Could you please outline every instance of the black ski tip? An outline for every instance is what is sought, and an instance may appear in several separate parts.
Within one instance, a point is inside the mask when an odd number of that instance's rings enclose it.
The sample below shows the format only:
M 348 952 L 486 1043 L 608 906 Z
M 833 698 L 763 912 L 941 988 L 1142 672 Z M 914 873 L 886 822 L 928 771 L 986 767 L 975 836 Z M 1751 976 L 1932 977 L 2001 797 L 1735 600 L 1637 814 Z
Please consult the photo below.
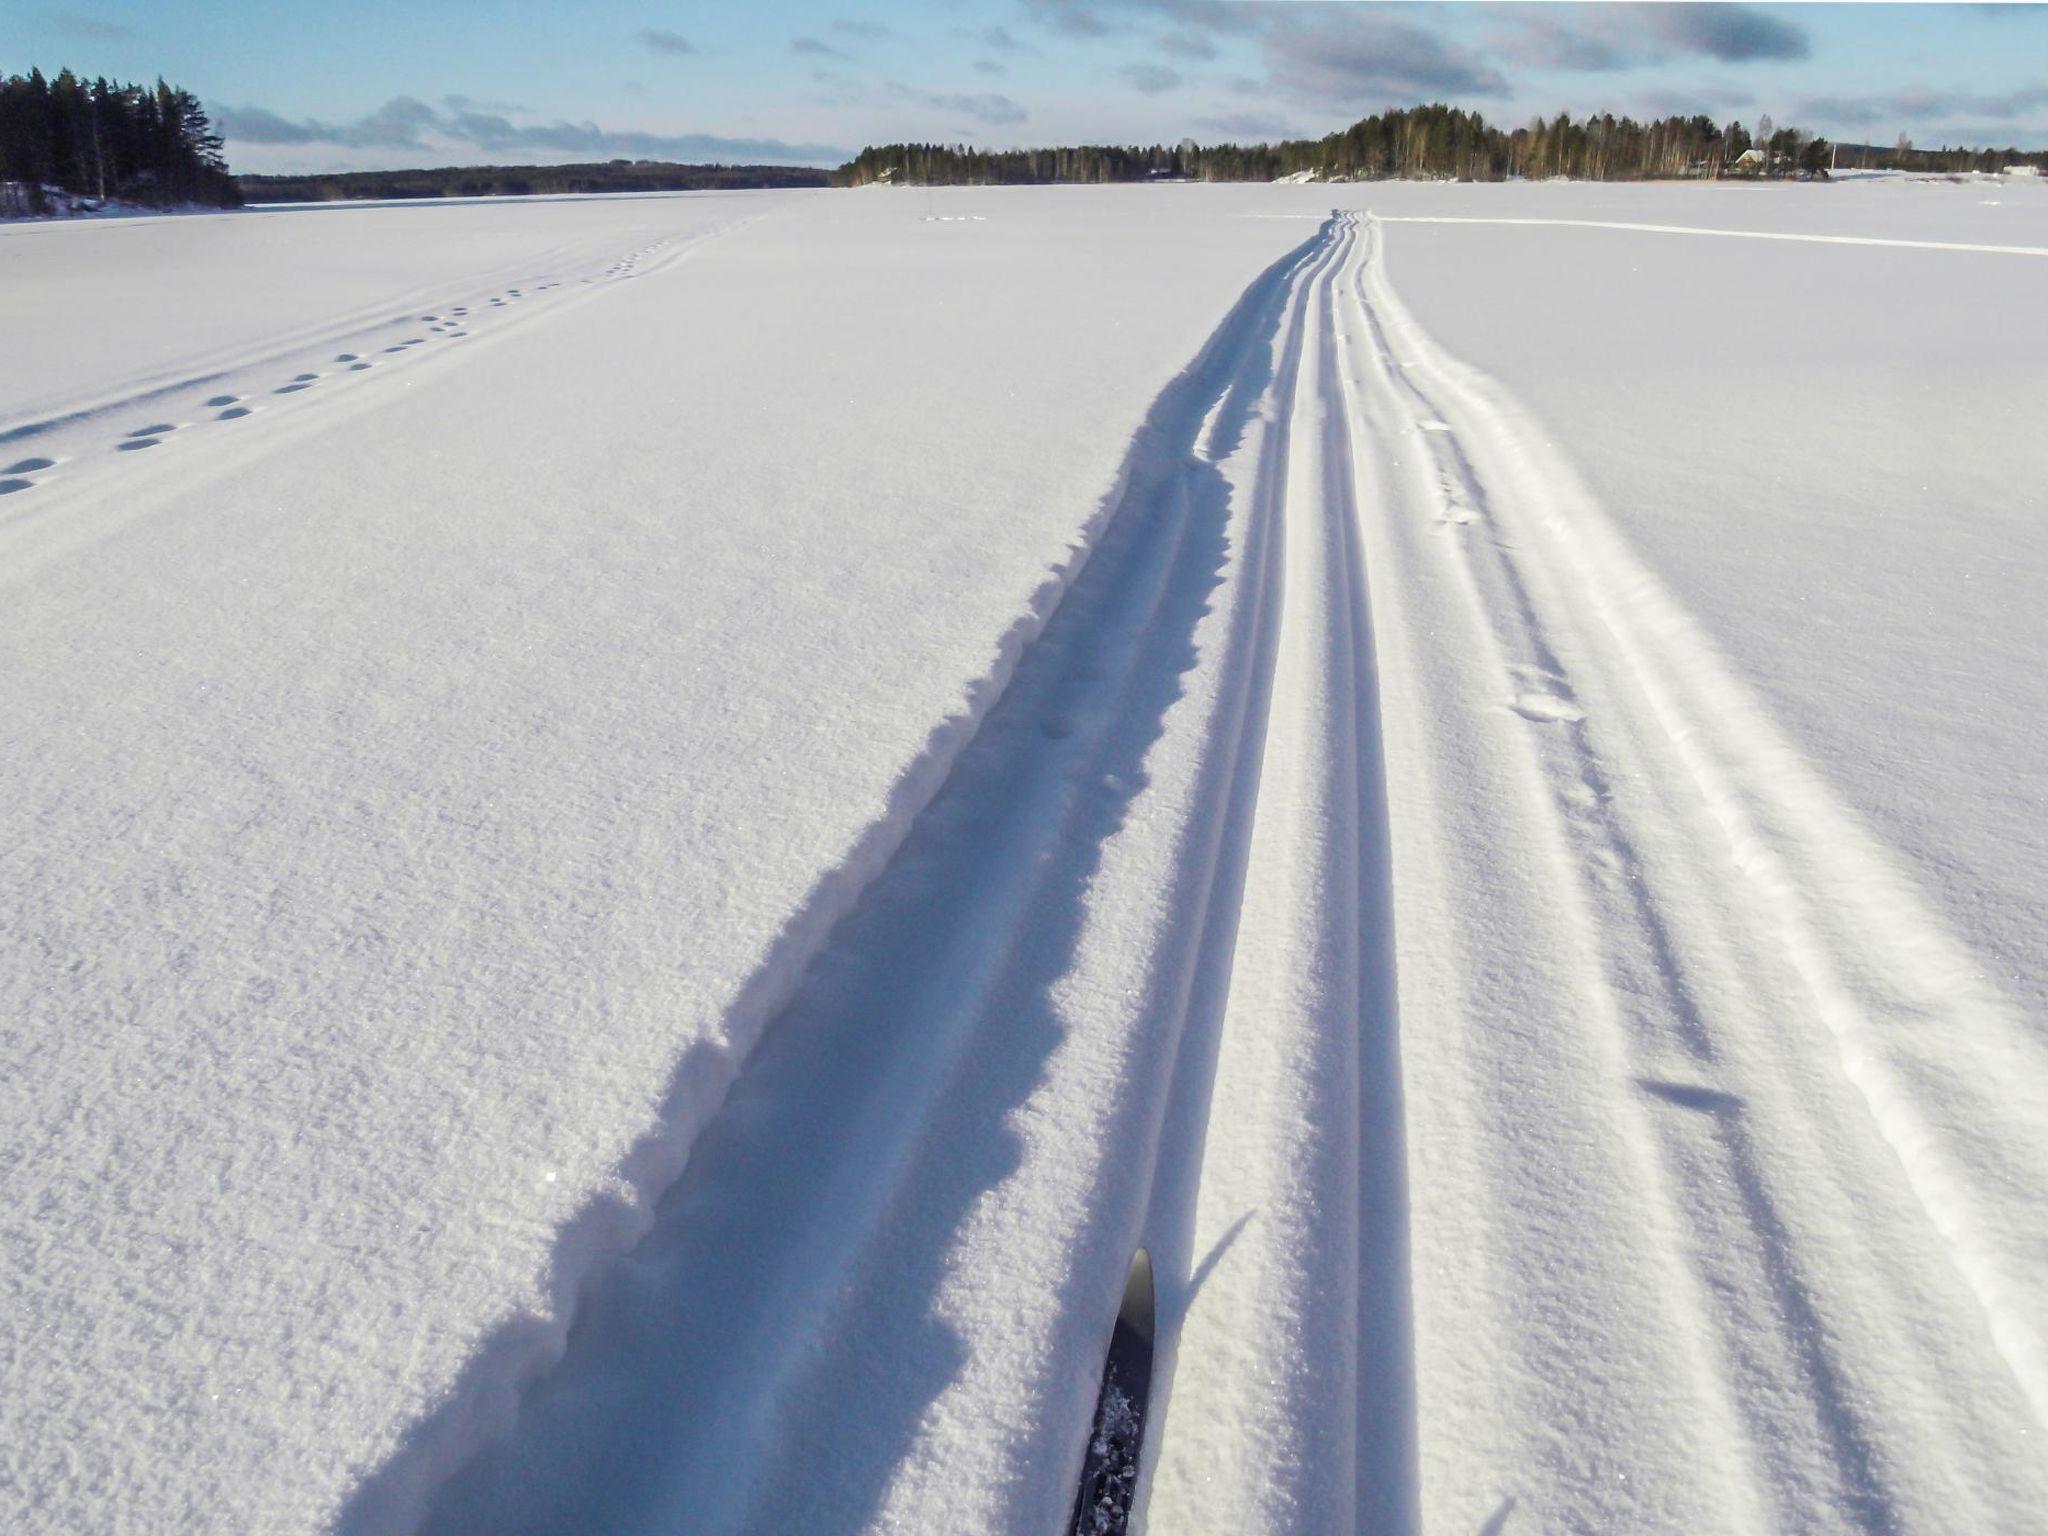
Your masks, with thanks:
M 1102 1384 L 1082 1470 L 1070 1532 L 1072 1536 L 1123 1536 L 1128 1530 L 1135 1497 L 1149 1405 L 1156 1322 L 1154 1283 L 1149 1253 L 1141 1247 L 1133 1257 L 1105 1362 Z

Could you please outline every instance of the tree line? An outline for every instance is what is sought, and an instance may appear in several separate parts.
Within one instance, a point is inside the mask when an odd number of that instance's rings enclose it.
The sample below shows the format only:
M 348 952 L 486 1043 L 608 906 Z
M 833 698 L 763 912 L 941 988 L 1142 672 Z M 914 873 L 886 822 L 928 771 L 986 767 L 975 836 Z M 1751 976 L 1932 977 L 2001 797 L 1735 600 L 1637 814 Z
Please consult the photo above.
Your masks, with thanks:
M 222 142 L 195 95 L 159 80 L 151 87 L 99 78 L 89 82 L 65 68 L 52 80 L 33 68 L 28 74 L 0 77 L 0 211 L 47 212 L 50 191 L 101 201 L 111 199 L 157 206 L 195 203 L 231 207 L 242 200 L 221 153 Z
M 583 164 L 453 167 L 435 169 L 247 176 L 240 178 L 241 191 L 250 203 L 439 198 L 826 186 L 828 173 L 813 168 L 739 165 L 689 165 L 638 159 Z
M 1998 173 L 2014 165 L 2029 166 L 2048 172 L 2048 152 L 2024 152 L 2012 147 L 2001 149 L 1946 147 L 1937 149 L 1917 148 L 1906 134 L 1901 134 L 1893 146 L 1843 143 L 1837 147 L 1837 163 L 1841 169 L 1880 169 L 1956 175 L 1973 172 Z
M 1831 147 L 1822 137 L 1762 119 L 1753 133 L 1739 121 L 1720 126 L 1704 115 L 1643 122 L 1604 113 L 1576 120 L 1564 113 L 1506 132 L 1475 113 L 1435 104 L 1378 113 L 1322 138 L 1256 144 L 1093 146 L 990 151 L 943 144 L 895 144 L 867 148 L 834 174 L 837 184 L 856 186 L 877 182 L 975 185 L 1187 179 L 1206 181 L 1267 181 L 1305 173 L 1327 180 L 1448 179 L 1495 181 L 1518 177 L 1602 180 L 1738 176 L 1785 177 L 1826 175 Z

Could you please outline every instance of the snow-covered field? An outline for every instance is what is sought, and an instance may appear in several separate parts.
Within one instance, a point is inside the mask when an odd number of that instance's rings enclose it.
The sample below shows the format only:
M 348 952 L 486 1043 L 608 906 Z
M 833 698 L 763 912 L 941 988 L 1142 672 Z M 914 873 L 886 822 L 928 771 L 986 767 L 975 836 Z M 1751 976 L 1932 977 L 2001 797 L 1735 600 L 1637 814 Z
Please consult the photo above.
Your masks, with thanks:
M 295 210 L 0 229 L 0 1525 L 13 1531 L 1064 1531 L 1126 1265 L 1154 1254 L 1161 1320 L 1142 1502 L 1152 1532 L 2048 1530 L 2048 610 L 2048 188 L 1876 180 L 1842 187 L 1217 187 L 703 195 Z

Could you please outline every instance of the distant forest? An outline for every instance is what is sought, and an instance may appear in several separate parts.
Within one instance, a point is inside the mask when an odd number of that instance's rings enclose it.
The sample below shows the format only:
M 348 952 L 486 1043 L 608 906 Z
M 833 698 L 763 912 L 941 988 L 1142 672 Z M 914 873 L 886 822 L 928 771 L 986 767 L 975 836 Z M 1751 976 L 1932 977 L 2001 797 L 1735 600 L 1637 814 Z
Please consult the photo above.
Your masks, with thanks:
M 28 74 L 0 77 L 0 212 L 42 213 L 48 210 L 47 188 L 79 198 L 167 206 L 183 204 L 234 206 L 242 199 L 221 155 L 221 143 L 196 96 L 158 80 L 153 87 L 82 79 L 66 68 L 52 81 L 34 68 Z
M 690 165 L 661 162 L 617 160 L 590 164 L 459 167 L 436 169 L 325 173 L 304 175 L 246 175 L 239 178 L 243 194 L 252 203 L 638 192 L 754 188 L 821 187 L 829 184 L 828 172 L 816 169 L 767 166 Z
M 1265 181 L 1306 173 L 1325 180 L 1570 178 L 1592 180 L 1825 176 L 1833 149 L 1826 139 L 1761 118 L 1753 132 L 1738 121 L 1719 126 L 1705 116 L 1673 117 L 1646 123 L 1606 114 L 1575 120 L 1567 114 L 1508 132 L 1487 123 L 1478 115 L 1439 104 L 1377 113 L 1327 137 L 1251 145 L 1099 146 L 993 151 L 936 144 L 897 144 L 867 148 L 835 173 L 836 184 L 979 185 L 1162 180 Z M 1999 168 L 2010 161 L 2040 162 L 2044 157 L 2007 152 L 1941 152 L 1955 157 L 1975 153 L 1984 166 L 1922 165 L 1932 154 L 1903 148 L 1900 169 Z
M 2031 165 L 2048 173 L 2048 152 L 2024 152 L 2014 148 L 2000 149 L 1957 148 L 1925 149 L 1915 147 L 1903 134 L 1894 146 L 1881 146 L 1843 143 L 1837 146 L 1836 167 L 1844 170 L 1879 169 L 1954 174 L 1973 172 L 1997 173 L 2012 165 Z

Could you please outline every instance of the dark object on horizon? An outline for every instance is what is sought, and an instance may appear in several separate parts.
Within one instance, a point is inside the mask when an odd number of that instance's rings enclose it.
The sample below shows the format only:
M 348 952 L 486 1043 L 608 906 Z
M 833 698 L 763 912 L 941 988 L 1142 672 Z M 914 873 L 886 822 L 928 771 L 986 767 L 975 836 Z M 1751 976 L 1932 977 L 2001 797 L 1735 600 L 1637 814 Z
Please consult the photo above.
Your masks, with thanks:
M 607 162 L 560 165 L 483 166 L 293 175 L 245 175 L 239 179 L 243 194 L 250 204 L 377 199 L 432 199 L 457 197 L 549 195 L 827 186 L 829 173 L 816 168 L 749 165 L 691 165 L 662 162 L 614 160 Z
M 222 144 L 196 96 L 158 79 L 153 87 L 113 83 L 102 77 L 89 83 L 65 68 L 51 81 L 35 68 L 26 75 L 0 76 L 0 214 L 49 212 L 50 190 L 72 197 L 164 207 L 188 204 L 235 206 L 242 199 L 220 153 Z

